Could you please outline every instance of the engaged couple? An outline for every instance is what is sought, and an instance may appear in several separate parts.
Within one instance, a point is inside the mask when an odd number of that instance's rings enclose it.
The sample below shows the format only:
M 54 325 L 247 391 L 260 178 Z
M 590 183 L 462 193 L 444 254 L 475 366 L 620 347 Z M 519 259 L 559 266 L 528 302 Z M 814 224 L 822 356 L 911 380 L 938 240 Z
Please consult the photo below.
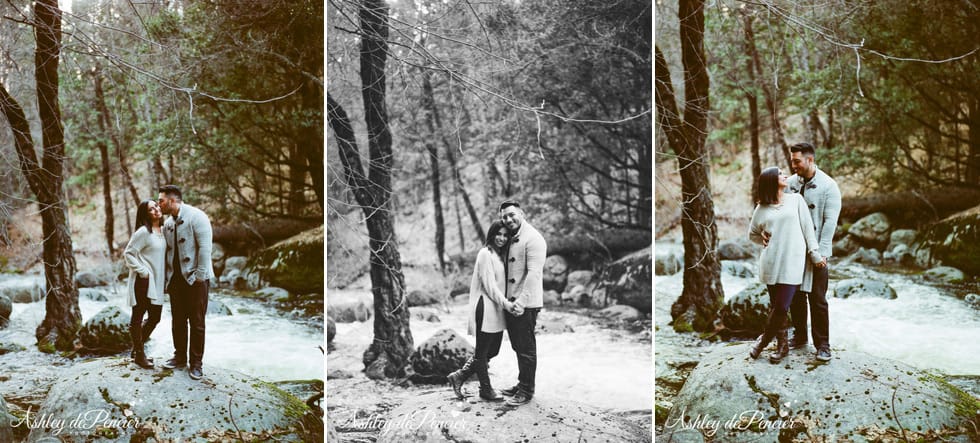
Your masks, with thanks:
M 479 381 L 479 397 L 488 401 L 504 401 L 506 395 L 508 405 L 519 406 L 528 403 L 534 395 L 535 386 L 536 354 L 535 328 L 538 314 L 543 306 L 543 271 L 547 248 L 544 237 L 526 221 L 524 212 L 517 202 L 508 200 L 499 205 L 499 220 L 494 221 L 488 230 L 484 247 L 478 253 L 470 284 L 468 333 L 476 336 L 475 352 L 460 369 L 448 375 L 449 383 L 459 399 L 466 397 L 461 385 L 475 373 Z M 518 382 L 515 386 L 498 392 L 492 387 L 488 371 L 488 361 L 498 354 L 502 340 L 505 328 L 513 349 L 516 354 L 519 371 Z
M 183 202 L 180 188 L 171 184 L 159 188 L 159 201 L 145 200 L 137 208 L 135 230 L 124 252 L 125 262 L 130 271 L 128 281 L 128 296 L 132 309 L 130 333 L 133 344 L 132 358 L 138 366 L 148 369 L 154 368 L 154 361 L 145 355 L 144 344 L 159 322 L 165 293 L 170 295 L 174 356 L 161 366 L 167 369 L 188 367 L 188 375 L 198 381 L 203 375 L 202 363 L 205 343 L 205 320 L 210 282 L 214 277 L 211 259 L 212 231 L 210 220 L 204 212 Z M 170 217 L 163 223 L 164 214 Z
M 748 237 L 763 246 L 759 264 L 761 282 L 767 285 L 770 301 L 770 312 L 764 333 L 759 337 L 750 351 L 750 356 L 755 360 L 775 337 L 777 342 L 776 349 L 769 357 L 770 362 L 778 363 L 793 349 L 806 348 L 808 344 L 807 325 L 807 313 L 809 304 L 813 343 L 816 349 L 816 360 L 831 361 L 829 338 L 829 316 L 826 298 L 829 276 L 828 260 L 832 254 L 832 242 L 841 208 L 841 194 L 836 182 L 815 165 L 815 149 L 810 143 L 800 143 L 791 147 L 791 164 L 795 174 L 787 178 L 776 166 L 763 170 L 758 181 L 758 199 L 749 227 Z M 786 321 L 790 313 L 792 317 L 793 337 L 789 339 Z

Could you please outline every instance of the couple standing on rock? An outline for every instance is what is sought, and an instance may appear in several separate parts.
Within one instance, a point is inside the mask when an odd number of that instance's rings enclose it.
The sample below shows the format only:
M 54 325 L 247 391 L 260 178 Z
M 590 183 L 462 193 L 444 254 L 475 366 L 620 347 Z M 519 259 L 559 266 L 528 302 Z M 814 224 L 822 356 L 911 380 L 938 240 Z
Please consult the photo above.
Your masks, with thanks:
M 124 252 L 125 262 L 130 271 L 128 282 L 129 301 L 132 308 L 130 333 L 133 344 L 132 357 L 138 366 L 148 369 L 153 368 L 153 360 L 146 357 L 143 345 L 159 322 L 165 293 L 169 294 L 172 313 L 172 334 L 175 351 L 173 357 L 161 366 L 168 369 L 181 368 L 189 364 L 189 376 L 196 381 L 203 376 L 202 366 L 205 338 L 205 319 L 210 281 L 214 276 L 211 259 L 212 239 L 211 223 L 204 212 L 183 202 L 181 191 L 177 186 L 167 185 L 159 188 L 159 201 L 145 200 L 138 205 L 136 216 L 136 228 Z M 188 334 L 190 341 L 190 359 L 188 360 Z M 164 223 L 163 215 L 171 216 Z
M 462 368 L 448 375 L 448 380 L 458 398 L 464 398 L 462 385 L 471 375 L 476 374 L 480 383 L 479 397 L 488 401 L 503 401 L 501 394 L 512 398 L 507 400 L 507 405 L 518 406 L 528 403 L 534 395 L 536 363 L 535 327 L 538 314 L 543 305 L 543 272 L 547 247 L 543 236 L 525 220 L 525 214 L 517 202 L 508 200 L 499 205 L 499 220 L 494 221 L 488 230 L 485 245 L 478 253 L 470 284 L 468 333 L 476 336 L 475 354 L 468 359 Z M 517 359 L 519 373 L 517 385 L 498 393 L 491 386 L 488 370 L 488 361 L 499 353 L 505 327 Z
M 755 343 L 750 352 L 752 359 L 757 358 L 774 337 L 777 341 L 777 348 L 768 358 L 773 364 L 781 361 L 791 349 L 805 348 L 807 344 L 807 307 L 809 303 L 813 325 L 812 330 L 813 343 L 817 350 L 816 359 L 823 361 L 830 361 L 828 305 L 826 299 L 829 278 L 828 259 L 832 254 L 832 242 L 841 208 L 841 194 L 836 181 L 815 166 L 815 148 L 810 143 L 800 143 L 791 147 L 791 165 L 795 174 L 788 178 L 776 167 L 769 167 L 762 172 L 758 181 L 758 200 L 750 223 L 748 236 L 753 241 L 763 245 L 760 261 L 760 279 L 767 287 L 770 298 L 770 313 L 765 330 Z M 790 339 L 786 327 L 787 311 L 791 311 L 794 336 Z

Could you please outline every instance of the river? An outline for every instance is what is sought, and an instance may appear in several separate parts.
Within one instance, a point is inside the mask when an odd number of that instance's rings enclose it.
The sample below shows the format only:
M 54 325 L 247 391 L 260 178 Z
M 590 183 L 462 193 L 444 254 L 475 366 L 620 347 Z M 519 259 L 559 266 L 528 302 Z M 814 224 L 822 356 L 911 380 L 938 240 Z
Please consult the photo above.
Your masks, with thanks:
M 853 350 L 901 361 L 921 369 L 941 371 L 948 375 L 975 376 L 980 374 L 980 313 L 952 294 L 952 288 L 928 282 L 921 275 L 892 273 L 858 264 L 834 265 L 841 260 L 832 261 L 832 277 L 828 296 L 831 348 L 836 352 Z M 689 337 L 680 342 L 679 335 L 670 330 L 669 306 L 681 293 L 683 285 L 683 273 L 679 272 L 671 276 L 655 276 L 655 291 L 657 295 L 657 315 L 656 324 L 664 334 L 657 333 L 656 341 L 658 364 L 661 358 L 676 358 L 686 352 L 678 348 L 686 345 L 713 346 Z M 841 299 L 830 296 L 836 283 L 834 276 L 845 278 L 858 277 L 884 282 L 894 288 L 898 297 L 892 300 L 877 298 L 859 298 Z M 742 278 L 725 274 L 721 277 L 726 299 L 757 281 L 757 277 Z M 657 248 L 669 248 L 681 250 L 679 245 L 657 243 Z M 755 268 L 753 259 L 744 262 Z
M 233 296 L 219 289 L 211 292 L 209 300 L 224 303 L 231 311 L 233 315 L 209 315 L 207 319 L 206 346 L 203 365 L 206 376 L 209 366 L 235 370 L 271 382 L 286 380 L 323 379 L 324 359 L 319 347 L 324 343 L 322 323 L 318 327 L 310 322 L 284 314 L 273 307 L 250 299 Z M 0 356 L 0 391 L 7 397 L 34 399 L 55 381 L 62 369 L 73 364 L 74 360 L 39 352 L 35 345 L 34 331 L 43 319 L 45 312 L 44 300 L 32 303 L 14 303 L 9 327 L 0 331 L 0 342 L 15 343 L 25 347 L 27 351 L 15 352 Z M 158 365 L 172 356 L 171 319 L 169 303 L 164 303 L 161 320 L 146 346 L 147 354 L 155 359 Z M 109 300 L 103 303 L 80 296 L 79 305 L 84 322 L 107 306 L 119 306 L 126 314 L 130 312 L 123 283 L 114 286 L 98 288 L 105 292 Z M 17 279 L 37 279 L 42 277 L 0 275 L 0 280 L 7 282 Z

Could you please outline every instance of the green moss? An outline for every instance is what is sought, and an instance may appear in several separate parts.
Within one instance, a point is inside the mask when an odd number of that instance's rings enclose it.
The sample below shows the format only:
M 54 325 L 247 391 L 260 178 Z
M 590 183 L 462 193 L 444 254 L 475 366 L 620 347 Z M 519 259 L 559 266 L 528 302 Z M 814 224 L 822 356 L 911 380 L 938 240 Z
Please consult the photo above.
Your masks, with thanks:
M 659 404 L 655 404 L 655 421 L 656 425 L 660 426 L 665 424 L 669 416 L 670 412 L 670 408 L 668 408 Z
M 302 419 L 305 414 L 310 412 L 310 408 L 303 402 L 291 394 L 283 390 L 274 384 L 259 380 L 252 384 L 252 387 L 260 390 L 265 389 L 274 394 L 283 406 L 283 411 L 285 416 L 298 420 Z
M 956 415 L 969 419 L 975 419 L 980 412 L 980 400 L 965 392 L 950 383 L 941 376 L 934 374 L 929 373 L 919 378 L 922 381 L 932 381 L 937 385 L 945 392 L 955 399 L 953 408 Z
M 50 354 L 54 354 L 56 351 L 54 344 L 46 341 L 38 341 L 37 347 L 40 352 Z
M 685 321 L 679 319 L 674 321 L 673 327 L 676 332 L 694 332 L 693 326 L 689 323 Z

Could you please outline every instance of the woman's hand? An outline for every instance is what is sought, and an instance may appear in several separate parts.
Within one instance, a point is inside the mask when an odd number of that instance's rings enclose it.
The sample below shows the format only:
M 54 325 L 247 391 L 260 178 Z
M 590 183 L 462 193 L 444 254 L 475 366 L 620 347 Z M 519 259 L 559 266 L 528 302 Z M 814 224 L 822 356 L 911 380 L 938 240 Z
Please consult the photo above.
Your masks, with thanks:
M 827 265 L 827 260 L 825 256 L 820 262 L 815 263 L 815 267 L 820 268 L 825 268 Z

